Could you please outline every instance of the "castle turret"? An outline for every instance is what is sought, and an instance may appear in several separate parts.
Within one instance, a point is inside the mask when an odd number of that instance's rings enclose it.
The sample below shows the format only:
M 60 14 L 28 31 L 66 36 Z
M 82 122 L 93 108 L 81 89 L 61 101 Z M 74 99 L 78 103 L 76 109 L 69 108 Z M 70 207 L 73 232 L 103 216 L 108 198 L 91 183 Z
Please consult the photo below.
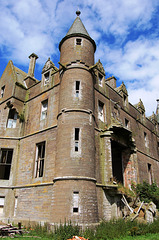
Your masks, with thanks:
M 53 210 L 54 216 L 54 222 L 70 220 L 80 223 L 92 223 L 98 221 L 96 188 L 95 169 L 95 152 L 94 119 L 94 107 L 93 94 L 94 96 L 93 77 L 88 68 L 94 64 L 94 54 L 96 47 L 94 40 L 88 34 L 79 16 L 81 12 L 77 11 L 77 17 L 67 34 L 61 41 L 59 47 L 61 53 L 60 60 L 61 69 L 60 74 L 60 88 L 58 120 L 57 137 L 57 153 L 55 166 L 54 191 L 54 203 L 56 203 Z

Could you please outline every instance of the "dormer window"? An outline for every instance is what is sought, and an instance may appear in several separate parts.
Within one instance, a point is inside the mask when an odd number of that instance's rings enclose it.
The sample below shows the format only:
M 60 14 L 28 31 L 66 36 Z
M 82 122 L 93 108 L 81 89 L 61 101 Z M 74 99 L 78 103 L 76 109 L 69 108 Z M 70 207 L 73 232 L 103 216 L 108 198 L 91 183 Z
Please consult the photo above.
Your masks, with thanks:
M 126 95 L 123 95 L 124 102 L 124 106 L 126 106 L 126 102 L 127 98 Z
M 5 87 L 4 85 L 1 89 L 1 98 L 3 98 L 4 94 Z
M 77 38 L 76 41 L 76 45 L 81 45 L 82 43 L 82 39 L 81 38 Z
M 128 128 L 129 128 L 129 122 L 125 117 L 125 127 Z
M 103 77 L 99 72 L 98 77 L 99 81 L 99 85 L 102 86 L 102 81 Z
M 44 85 L 47 85 L 49 82 L 50 76 L 50 72 L 48 72 L 44 74 Z

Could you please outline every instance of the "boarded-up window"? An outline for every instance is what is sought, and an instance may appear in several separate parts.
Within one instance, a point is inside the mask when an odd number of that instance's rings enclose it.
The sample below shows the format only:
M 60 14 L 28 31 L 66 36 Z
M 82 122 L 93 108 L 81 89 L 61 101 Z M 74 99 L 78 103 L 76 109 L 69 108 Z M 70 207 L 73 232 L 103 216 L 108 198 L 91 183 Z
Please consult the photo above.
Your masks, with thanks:
M 0 179 L 9 180 L 11 168 L 12 159 L 13 153 L 13 149 L 1 149 L 0 152 Z

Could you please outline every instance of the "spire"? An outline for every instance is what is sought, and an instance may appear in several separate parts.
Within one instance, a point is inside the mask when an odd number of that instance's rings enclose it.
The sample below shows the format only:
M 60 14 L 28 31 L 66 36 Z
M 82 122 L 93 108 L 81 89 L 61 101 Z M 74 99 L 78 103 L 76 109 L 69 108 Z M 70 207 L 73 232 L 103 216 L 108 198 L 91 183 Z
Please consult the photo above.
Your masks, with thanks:
M 67 39 L 71 37 L 82 37 L 86 38 L 92 42 L 94 46 L 94 52 L 96 49 L 96 45 L 94 41 L 90 36 L 87 31 L 79 16 L 80 16 L 81 12 L 78 10 L 77 9 L 76 14 L 77 16 L 69 30 L 66 35 L 61 41 L 59 45 L 59 49 L 60 49 L 63 42 Z
M 71 27 L 66 35 L 67 36 L 68 36 L 72 34 L 82 34 L 87 36 L 90 37 L 86 29 L 81 20 L 79 16 L 81 12 L 79 10 L 77 11 L 76 12 L 77 16 Z

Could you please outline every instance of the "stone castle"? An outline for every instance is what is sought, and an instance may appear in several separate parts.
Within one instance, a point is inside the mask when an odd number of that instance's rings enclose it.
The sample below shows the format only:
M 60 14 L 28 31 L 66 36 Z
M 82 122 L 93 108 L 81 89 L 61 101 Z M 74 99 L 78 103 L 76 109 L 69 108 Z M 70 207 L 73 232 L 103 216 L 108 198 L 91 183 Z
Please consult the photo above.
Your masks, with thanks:
M 29 56 L 30 62 L 28 74 L 13 65 L 12 61 L 9 62 L 0 79 L 0 201 L 0 219 L 7 221 L 18 221 L 25 222 L 29 221 L 58 223 L 70 220 L 80 224 L 90 224 L 97 223 L 102 219 L 108 220 L 112 218 L 121 216 L 122 207 L 121 196 L 117 189 L 118 181 L 129 188 L 132 183 L 141 183 L 145 180 L 151 184 L 154 180 L 159 186 L 159 102 L 156 113 L 149 117 L 145 117 L 145 109 L 141 99 L 135 106 L 128 102 L 128 92 L 123 82 L 118 88 L 114 77 L 105 78 L 105 71 L 100 60 L 95 65 L 94 60 L 96 45 L 86 30 L 79 16 L 81 12 L 77 11 L 77 17 L 66 35 L 59 44 L 60 55 L 59 70 L 49 58 L 43 67 L 41 82 L 34 78 L 35 63 L 38 56 L 34 53 Z

